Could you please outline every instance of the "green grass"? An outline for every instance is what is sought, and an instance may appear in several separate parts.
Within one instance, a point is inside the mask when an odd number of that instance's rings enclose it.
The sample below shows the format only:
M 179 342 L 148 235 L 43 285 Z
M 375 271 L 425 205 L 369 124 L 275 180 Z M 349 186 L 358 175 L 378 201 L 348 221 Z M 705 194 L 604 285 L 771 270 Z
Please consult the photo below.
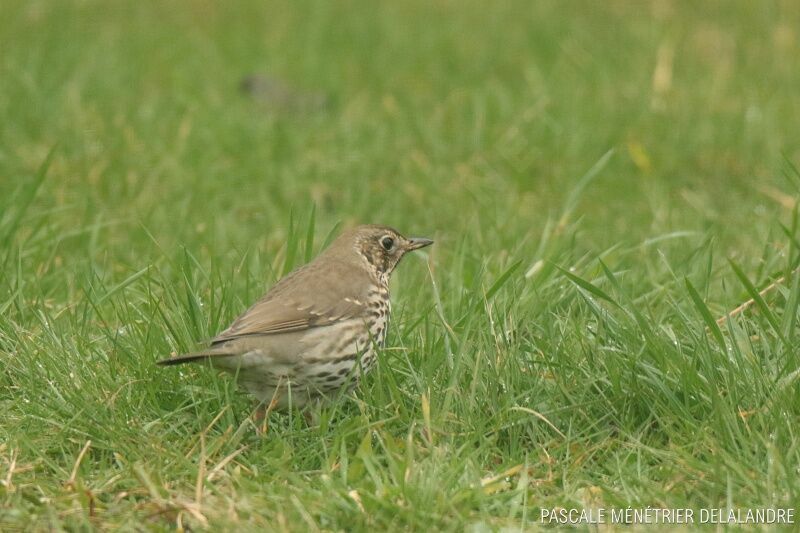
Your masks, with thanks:
M 800 84 L 800 8 L 794 2 L 322 2 L 269 3 L 37 1 L 5 0 L 0 12 L 0 530 L 229 528 L 307 530 L 536 528 L 542 507 L 795 507 L 800 498 L 800 364 L 798 326 L 800 236 L 794 202 L 800 195 L 797 88 Z M 332 231 L 357 222 L 383 223 L 437 240 L 430 252 L 406 259 L 392 281 L 395 315 L 381 363 L 355 393 L 324 410 L 318 428 L 294 414 L 272 416 L 266 437 L 248 419 L 253 404 L 227 377 L 204 367 L 158 368 L 159 357 L 200 347 L 286 271 L 318 252 Z M 266 72 L 302 93 L 328 94 L 328 106 L 285 110 L 245 97 L 237 90 L 241 77 Z M 786 278 L 745 311 L 718 327 L 716 320 L 782 276 Z

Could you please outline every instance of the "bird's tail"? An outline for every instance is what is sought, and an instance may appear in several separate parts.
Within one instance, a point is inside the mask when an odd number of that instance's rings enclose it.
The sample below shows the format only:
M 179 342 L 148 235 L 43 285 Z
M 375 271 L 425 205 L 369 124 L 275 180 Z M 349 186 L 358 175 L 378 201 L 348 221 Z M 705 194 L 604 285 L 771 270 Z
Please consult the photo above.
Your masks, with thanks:
M 186 363 L 204 360 L 211 358 L 230 356 L 235 355 L 232 353 L 213 349 L 211 350 L 201 351 L 177 356 L 157 361 L 157 364 L 163 366 L 171 366 Z

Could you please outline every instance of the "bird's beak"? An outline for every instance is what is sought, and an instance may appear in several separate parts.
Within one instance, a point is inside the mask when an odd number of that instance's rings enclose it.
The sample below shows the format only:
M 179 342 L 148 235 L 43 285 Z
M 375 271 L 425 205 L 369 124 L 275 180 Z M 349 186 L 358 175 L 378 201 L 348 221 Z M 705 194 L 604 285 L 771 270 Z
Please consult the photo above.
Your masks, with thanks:
M 409 243 L 408 250 L 415 250 L 423 248 L 433 244 L 434 241 L 430 239 L 414 237 L 409 239 Z

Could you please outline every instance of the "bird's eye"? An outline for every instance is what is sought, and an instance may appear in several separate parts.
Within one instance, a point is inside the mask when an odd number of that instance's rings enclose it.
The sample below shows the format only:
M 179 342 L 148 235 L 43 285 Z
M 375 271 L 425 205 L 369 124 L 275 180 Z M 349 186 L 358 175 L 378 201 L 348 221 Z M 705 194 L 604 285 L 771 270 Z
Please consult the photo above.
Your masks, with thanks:
M 388 236 L 386 236 L 381 239 L 380 243 L 383 248 L 387 251 L 391 251 L 394 246 L 394 239 Z

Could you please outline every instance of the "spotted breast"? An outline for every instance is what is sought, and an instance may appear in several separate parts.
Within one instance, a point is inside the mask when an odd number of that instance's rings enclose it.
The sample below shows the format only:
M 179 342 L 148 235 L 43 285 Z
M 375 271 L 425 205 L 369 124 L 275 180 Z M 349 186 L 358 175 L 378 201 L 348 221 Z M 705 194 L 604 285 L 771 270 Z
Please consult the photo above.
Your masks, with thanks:
M 234 374 L 241 385 L 264 403 L 278 407 L 301 406 L 334 396 L 340 390 L 352 388 L 374 366 L 379 348 L 385 342 L 390 313 L 389 277 L 401 259 L 408 252 L 430 245 L 430 239 L 406 238 L 390 227 L 370 225 L 356 227 L 337 238 L 331 246 L 313 261 L 284 277 L 264 296 L 211 341 L 211 346 L 205 350 L 161 361 L 166 365 L 209 359 L 213 365 Z

